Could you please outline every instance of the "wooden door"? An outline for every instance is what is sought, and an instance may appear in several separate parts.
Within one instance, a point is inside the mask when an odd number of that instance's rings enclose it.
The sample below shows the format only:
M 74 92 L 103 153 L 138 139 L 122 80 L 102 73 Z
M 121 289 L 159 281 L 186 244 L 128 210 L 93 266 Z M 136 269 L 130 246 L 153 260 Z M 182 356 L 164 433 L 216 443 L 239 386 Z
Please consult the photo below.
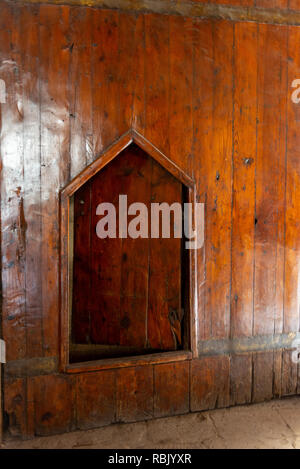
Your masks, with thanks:
M 182 203 L 183 191 L 182 184 L 136 145 L 132 144 L 96 175 L 77 191 L 74 197 L 74 242 L 72 308 L 72 347 L 74 359 L 89 359 L 101 356 L 118 356 L 181 349 L 183 304 L 182 291 L 182 240 L 175 237 L 171 228 L 171 238 L 119 238 L 117 225 L 117 237 L 101 239 L 96 235 L 96 225 L 100 218 L 96 213 L 97 205 L 104 202 L 111 202 L 116 208 L 117 221 L 119 216 L 119 195 L 127 195 L 127 203 L 142 202 L 148 207 L 149 234 L 151 229 L 150 212 L 150 202 Z M 128 222 L 135 217 L 128 215 Z

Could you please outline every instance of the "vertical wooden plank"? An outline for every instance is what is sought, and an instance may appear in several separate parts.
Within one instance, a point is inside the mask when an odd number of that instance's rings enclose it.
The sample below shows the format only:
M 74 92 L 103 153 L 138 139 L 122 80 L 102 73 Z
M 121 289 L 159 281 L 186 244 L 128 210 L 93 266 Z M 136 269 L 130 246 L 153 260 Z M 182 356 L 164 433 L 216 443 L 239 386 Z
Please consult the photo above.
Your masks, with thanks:
M 4 385 L 4 410 L 6 419 L 7 427 L 7 432 L 10 437 L 25 437 L 27 432 L 26 425 L 26 411 L 27 405 L 26 398 L 27 400 L 26 389 L 26 380 L 23 378 L 18 378 L 14 379 L 13 378 L 9 379 L 6 379 Z
M 116 380 L 114 371 L 101 371 L 103 372 L 90 373 L 78 375 L 76 382 L 76 401 L 77 427 L 82 430 L 108 425 L 115 421 L 116 403 L 115 384 Z
M 206 206 L 207 213 L 206 224 L 206 307 L 211 315 L 211 336 L 221 338 L 228 337 L 230 330 L 230 300 L 231 278 L 231 214 L 232 192 L 232 130 L 233 108 L 233 24 L 222 20 L 213 24 L 213 59 L 214 63 L 213 96 L 213 126 L 212 145 L 209 153 L 202 157 L 210 160 L 209 171 L 206 176 L 208 188 Z
M 94 9 L 92 15 L 93 19 L 92 62 L 93 109 L 93 138 L 94 150 L 93 152 L 95 157 L 119 136 L 119 87 L 118 80 L 119 40 L 118 35 L 119 13 L 115 11 Z
M 252 401 L 256 403 L 271 399 L 273 395 L 273 367 L 274 363 L 273 356 L 273 351 L 266 352 L 257 352 L 253 354 L 253 378 Z
M 146 420 L 153 417 L 153 366 L 143 366 L 139 367 L 121 369 L 117 371 L 117 422 L 131 422 L 143 420 Z
M 41 110 L 41 192 L 42 214 L 42 283 L 43 327 L 43 344 L 44 354 L 49 356 L 57 354 L 58 348 L 58 327 L 59 293 L 58 279 L 59 255 L 58 251 L 59 243 L 59 189 L 63 187 L 69 178 L 69 100 L 68 87 L 70 48 L 67 35 L 69 23 L 69 7 L 42 5 L 40 9 L 40 72 L 41 86 L 40 90 Z
M 300 1 L 298 0 L 289 0 L 289 4 L 288 6 L 290 10 L 294 10 L 296 11 L 300 10 Z
M 282 359 L 283 351 L 281 350 L 274 350 L 274 365 L 273 376 L 274 374 L 273 383 L 273 397 L 276 398 L 280 398 L 282 394 Z
M 118 81 L 119 91 L 119 100 L 120 104 L 119 109 L 119 135 L 121 135 L 127 131 L 132 127 L 134 91 L 136 80 L 136 61 L 137 47 L 141 47 L 135 43 L 136 36 L 137 20 L 137 15 L 120 12 L 119 17 L 119 24 L 118 28 L 119 40 L 119 54 L 118 71 L 119 77 Z
M 297 363 L 293 363 L 292 358 L 292 350 L 284 350 L 282 357 L 282 396 L 286 396 L 293 395 L 297 394 L 298 368 Z
M 169 16 L 149 14 L 145 16 L 145 60 L 146 58 L 145 71 L 146 101 L 146 122 L 145 135 L 148 140 L 168 156 L 169 152 Z
M 288 94 L 287 90 L 288 84 L 288 65 L 289 60 L 288 51 L 288 27 L 281 25 L 279 38 L 280 46 L 280 86 L 278 106 L 280 109 L 279 145 L 278 155 L 280 155 L 277 168 L 284 178 L 279 176 L 276 182 L 278 185 L 276 192 L 278 208 L 277 240 L 276 247 L 276 275 L 275 308 L 274 329 L 276 333 L 282 333 L 284 326 L 284 292 L 285 270 L 285 228 L 286 206 L 286 164 L 287 142 L 287 108 Z M 280 203 L 280 196 L 282 199 Z
M 112 238 L 99 239 L 96 234 L 95 229 L 97 223 L 100 218 L 96 214 L 96 207 L 103 202 L 111 202 L 116 209 L 117 221 L 119 212 L 119 195 L 127 195 L 127 205 L 137 201 L 149 203 L 150 197 L 151 159 L 141 150 L 135 146 L 131 146 L 123 152 L 109 165 L 100 172 L 91 182 L 92 200 L 91 210 L 92 214 L 92 225 L 91 252 L 93 277 L 90 298 L 91 326 L 92 342 L 105 344 L 133 346 L 142 348 L 146 346 L 146 320 L 148 296 L 148 239 Z
M 229 406 L 230 398 L 230 360 L 228 356 L 220 356 L 203 357 L 197 360 L 193 360 L 191 363 L 191 411 L 198 411 L 225 407 Z
M 23 108 L 24 122 L 23 126 L 24 142 L 24 204 L 23 208 L 26 236 L 25 249 L 26 253 L 25 276 L 25 284 L 26 328 L 27 342 L 26 353 L 27 357 L 42 356 L 42 288 L 40 270 L 41 272 L 41 259 L 40 255 L 42 242 L 41 237 L 41 212 L 40 189 L 40 117 L 39 94 L 39 18 L 37 6 L 23 6 L 22 11 L 22 32 L 22 57 L 23 79 Z M 27 29 L 30 22 L 31 27 Z
M 249 23 L 236 23 L 235 28 L 234 85 L 234 150 L 233 173 L 233 202 L 232 225 L 232 275 L 231 298 L 231 336 L 251 336 L 253 325 L 253 300 L 254 242 L 255 196 L 256 129 L 256 119 L 257 67 L 257 25 Z M 245 51 L 247 51 L 247 61 L 245 61 Z
M 0 219 L 1 231 L 1 235 L 0 239 L 1 243 L 1 260 L 0 264 L 1 268 L 1 295 L 2 299 L 1 310 L 2 315 L 0 329 L 1 339 L 3 337 L 5 325 L 4 321 L 5 315 L 4 313 L 7 306 L 6 295 L 3 289 L 7 287 L 3 281 L 8 280 L 8 276 L 4 274 L 3 268 L 4 268 L 5 257 L 7 250 L 3 241 L 3 228 L 6 222 L 6 229 L 8 229 L 8 220 L 5 220 L 3 210 L 6 206 L 7 196 L 4 189 L 3 180 L 3 171 L 5 173 L 3 166 L 5 159 L 3 159 L 2 145 L 3 139 L 3 116 L 8 115 L 3 108 L 3 104 L 0 104 L 0 144 L 1 188 L 0 198 L 1 206 L 1 214 Z M 8 46 L 11 42 L 11 29 L 12 23 L 11 12 L 7 5 L 3 5 L 0 20 L 0 65 L 1 79 L 5 81 L 6 89 L 9 82 L 5 80 L 11 75 L 4 65 L 9 53 Z M 4 366 L 0 364 L 0 442 L 2 442 L 3 431 L 4 399 L 4 373 L 3 375 Z M 2 201 L 4 196 L 5 202 L 4 206 Z M 8 216 L 8 212 L 6 212 L 6 216 Z
M 213 58 L 213 26 L 212 21 L 194 20 L 194 68 L 193 72 L 194 76 L 193 96 L 194 148 L 194 175 L 197 186 L 197 201 L 206 204 L 208 187 L 208 175 L 211 171 L 211 153 L 213 121 L 213 85 L 214 81 Z M 207 225 L 209 215 L 207 205 L 205 205 L 205 237 L 204 246 L 197 251 L 198 304 L 199 310 L 199 339 L 207 340 L 211 335 L 211 313 L 207 306 L 206 262 L 206 258 L 205 254 L 208 246 Z
M 90 271 L 91 263 L 91 205 L 91 185 L 89 181 L 77 191 L 74 197 L 74 244 L 73 267 L 72 304 L 72 339 L 74 343 L 89 343 L 91 331 L 89 303 L 89 299 L 91 294 L 91 275 Z
M 145 129 L 145 67 L 146 60 L 145 45 L 145 15 L 139 15 L 136 22 L 136 26 L 134 39 L 135 49 L 135 72 L 134 76 L 135 80 L 134 87 L 133 105 L 132 126 L 134 129 L 144 135 Z
M 189 361 L 183 362 L 171 363 L 154 366 L 154 417 L 161 417 L 171 415 L 175 415 L 187 413 L 189 410 Z
M 91 274 L 90 279 L 91 285 L 89 303 L 89 307 L 91 318 L 91 339 L 92 343 L 118 345 L 120 341 L 120 319 L 121 311 L 120 307 L 121 273 L 120 265 L 121 259 L 121 238 L 111 238 L 99 239 L 96 232 L 96 226 L 100 218 L 96 213 L 97 206 L 101 203 L 112 203 L 116 210 L 116 219 L 119 220 L 119 196 L 122 192 L 122 167 L 125 155 L 121 154 L 115 159 L 91 180 L 91 245 L 90 249 L 91 263 Z
M 250 353 L 246 354 L 235 354 L 231 356 L 230 369 L 230 405 L 235 405 L 246 404 L 251 402 L 252 376 L 252 357 Z
M 255 237 L 254 320 L 254 334 L 270 334 L 282 331 L 283 279 L 284 253 L 283 247 L 284 235 L 284 202 L 285 180 L 284 176 L 285 156 L 285 129 L 286 75 L 283 70 L 286 65 L 286 27 L 259 24 L 259 50 L 258 91 L 258 129 L 256 175 L 256 214 Z
M 174 16 L 170 16 L 169 21 L 169 33 L 170 43 L 169 47 L 170 61 L 169 69 L 170 85 L 169 131 L 170 158 L 186 172 L 190 173 L 192 168 L 193 132 L 192 107 L 193 77 L 193 63 L 192 20 L 188 18 Z
M 36 436 L 45 436 L 75 430 L 75 418 L 74 414 L 75 408 L 75 378 L 70 376 L 56 375 L 47 375 L 45 376 L 38 376 L 30 378 L 30 382 L 29 386 L 31 387 L 30 393 L 34 402 L 34 432 Z
M 91 39 L 92 10 L 80 7 L 71 9 L 70 22 L 71 45 L 70 72 L 70 172 L 71 179 L 78 175 L 87 165 L 93 161 L 93 142 L 92 109 L 92 93 L 91 70 Z
M 23 76 L 21 58 L 21 22 L 20 9 L 4 3 L 1 7 L 0 30 L 0 50 L 1 78 L 6 82 L 6 103 L 1 105 L 1 118 L 2 122 L 1 131 L 1 214 L 2 245 L 1 249 L 2 261 L 2 307 L 3 337 L 7 344 L 7 360 L 12 360 L 24 358 L 26 354 L 26 326 L 25 303 L 25 243 L 26 226 L 24 218 L 24 214 L 23 133 L 23 123 L 24 119 L 23 108 L 22 80 Z
M 34 400 L 34 389 L 32 381 L 32 377 L 31 379 L 30 377 L 26 379 L 26 397 L 27 403 L 26 407 L 27 433 L 27 437 L 30 438 L 34 438 L 35 434 L 35 421 Z
M 284 332 L 299 331 L 299 325 L 300 294 L 299 285 L 300 245 L 299 233 L 300 225 L 300 209 L 299 202 L 300 180 L 299 152 L 300 138 L 299 130 L 300 112 L 300 105 L 292 102 L 291 98 L 292 90 L 291 85 L 294 79 L 299 78 L 300 74 L 300 53 L 299 48 L 294 45 L 299 43 L 300 37 L 300 33 L 299 28 L 288 27 L 288 80 L 289 92 L 287 110 L 287 150 L 286 173 L 286 196 L 285 227 L 286 231 L 285 236 L 285 280 L 284 303 Z
M 171 229 L 170 234 L 171 238 L 151 238 L 149 245 L 149 282 L 148 319 L 148 346 L 153 349 L 170 350 L 180 348 L 181 344 L 181 336 L 172 325 L 172 310 L 176 314 L 179 321 L 182 306 L 181 301 L 181 238 L 174 238 L 173 230 Z M 151 202 L 160 204 L 163 203 L 173 204 L 182 202 L 182 184 L 172 176 L 165 171 L 159 164 L 153 160 L 151 186 Z M 161 221 L 162 217 L 160 215 L 160 236 L 162 236 Z M 177 320 L 178 326 L 177 330 L 180 330 L 180 325 Z M 171 223 L 174 218 L 170 217 Z
M 120 265 L 121 267 L 121 287 L 120 344 L 145 348 L 147 344 L 147 319 L 148 303 L 149 267 L 148 238 L 140 238 L 134 239 L 129 237 L 122 240 Z M 133 203 L 140 202 L 145 203 L 148 209 L 148 216 L 150 208 L 152 159 L 134 144 L 126 150 L 122 156 L 123 161 L 122 176 L 122 194 L 128 194 L 127 201 L 128 207 Z M 134 216 L 128 217 L 130 223 Z

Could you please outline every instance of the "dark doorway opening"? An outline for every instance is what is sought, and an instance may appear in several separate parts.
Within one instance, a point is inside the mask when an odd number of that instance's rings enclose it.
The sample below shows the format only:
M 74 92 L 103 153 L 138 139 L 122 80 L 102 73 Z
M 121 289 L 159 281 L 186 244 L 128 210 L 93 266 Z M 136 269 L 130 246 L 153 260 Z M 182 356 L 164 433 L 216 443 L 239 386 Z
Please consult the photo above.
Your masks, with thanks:
M 161 222 L 159 238 L 151 238 L 151 203 L 180 203 L 183 211 L 183 204 L 188 201 L 188 190 L 183 184 L 138 146 L 134 142 L 76 191 L 71 202 L 72 222 L 71 233 L 72 237 L 71 298 L 71 316 L 69 361 L 73 363 L 116 357 L 121 357 L 189 349 L 189 257 L 182 238 L 174 238 L 174 213 L 170 211 L 171 238 L 161 238 Z M 119 238 L 119 195 L 126 195 L 128 208 L 132 203 L 140 202 L 148 207 L 149 238 Z M 116 238 L 101 239 L 97 236 L 96 227 L 101 217 L 95 213 L 100 203 L 112 203 L 116 210 Z M 136 216 L 128 215 L 128 224 Z

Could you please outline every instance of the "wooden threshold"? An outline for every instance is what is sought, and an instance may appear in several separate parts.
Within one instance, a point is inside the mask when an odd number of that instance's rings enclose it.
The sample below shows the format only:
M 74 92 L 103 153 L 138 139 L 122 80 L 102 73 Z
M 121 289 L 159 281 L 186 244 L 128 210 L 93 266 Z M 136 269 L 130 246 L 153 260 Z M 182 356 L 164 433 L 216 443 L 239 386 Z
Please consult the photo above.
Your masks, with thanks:
M 104 359 L 67 365 L 64 371 L 67 373 L 79 373 L 93 371 L 98 371 L 106 369 L 122 368 L 136 366 L 167 363 L 190 360 L 192 359 L 192 351 L 177 351 L 175 352 L 167 352 L 145 355 L 130 357 L 116 358 L 110 359 L 106 358 Z

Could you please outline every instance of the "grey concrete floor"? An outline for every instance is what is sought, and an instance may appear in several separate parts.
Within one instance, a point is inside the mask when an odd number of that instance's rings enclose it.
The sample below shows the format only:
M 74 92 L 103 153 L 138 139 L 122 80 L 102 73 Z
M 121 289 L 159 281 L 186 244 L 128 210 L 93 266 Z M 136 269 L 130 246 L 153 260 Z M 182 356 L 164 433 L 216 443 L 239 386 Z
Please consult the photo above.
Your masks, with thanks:
M 56 436 L 37 438 L 27 441 L 6 441 L 1 448 L 21 448 L 44 449 L 53 448 L 126 449 L 137 449 L 141 448 L 156 449 L 189 449 L 224 448 L 231 449 L 245 448 L 262 449 L 266 448 L 289 449 L 300 449 L 300 397 L 296 397 L 248 406 L 242 406 L 153 420 L 144 422 L 125 424 L 117 424 L 97 429 L 85 431 L 78 431 Z

